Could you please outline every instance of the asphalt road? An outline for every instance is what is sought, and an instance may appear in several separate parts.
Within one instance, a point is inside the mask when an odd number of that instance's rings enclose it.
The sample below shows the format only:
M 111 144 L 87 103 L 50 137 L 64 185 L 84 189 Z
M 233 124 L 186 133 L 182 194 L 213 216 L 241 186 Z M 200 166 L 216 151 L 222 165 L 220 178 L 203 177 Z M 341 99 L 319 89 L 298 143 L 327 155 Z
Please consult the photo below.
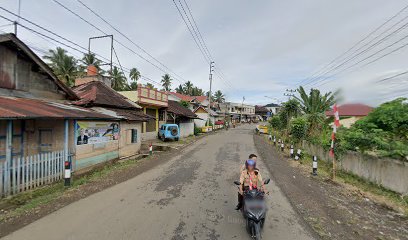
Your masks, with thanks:
M 239 167 L 250 153 L 256 153 L 252 135 L 254 126 L 245 125 L 241 127 L 209 136 L 181 150 L 178 156 L 159 166 L 143 173 L 134 178 L 78 201 L 63 208 L 5 237 L 4 239 L 39 239 L 44 240 L 49 239 L 56 240 L 99 239 L 169 239 L 173 240 L 194 239 L 250 239 L 245 230 L 243 218 L 240 212 L 234 210 L 237 199 L 237 190 L 233 182 L 239 178 Z M 304 228 L 302 222 L 286 198 L 272 180 L 267 187 L 271 193 L 267 200 L 269 209 L 263 235 L 263 239 L 313 239 L 312 235 Z M 258 164 L 265 179 L 271 175 L 263 166 L 263 159 L 259 159 Z

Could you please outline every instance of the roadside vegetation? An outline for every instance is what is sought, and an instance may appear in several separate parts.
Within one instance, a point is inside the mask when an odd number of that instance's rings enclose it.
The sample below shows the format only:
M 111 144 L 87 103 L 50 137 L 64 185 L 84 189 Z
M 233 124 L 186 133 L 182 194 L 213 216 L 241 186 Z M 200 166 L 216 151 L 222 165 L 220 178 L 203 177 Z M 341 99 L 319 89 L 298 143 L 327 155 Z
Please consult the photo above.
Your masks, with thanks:
M 347 151 L 354 151 L 378 157 L 387 157 L 397 159 L 403 161 L 408 161 L 408 103 L 406 98 L 399 98 L 392 101 L 384 103 L 375 109 L 367 116 L 359 120 L 349 128 L 340 127 L 337 131 L 335 145 L 335 154 L 337 159 L 341 159 L 341 156 Z M 269 122 L 272 130 L 272 134 L 282 138 L 285 142 L 300 146 L 304 140 L 313 144 L 321 146 L 327 151 L 330 149 L 333 118 L 326 118 L 325 113 L 336 101 L 338 97 L 338 92 L 333 93 L 331 92 L 323 94 L 317 89 L 311 89 L 307 95 L 302 86 L 298 88 L 299 95 L 284 103 L 281 110 L 277 115 L 273 116 Z
M 352 151 L 378 157 L 386 157 L 408 162 L 408 103 L 406 98 L 398 98 L 392 101 L 384 103 L 375 109 L 366 117 L 359 120 L 349 128 L 341 127 L 337 130 L 335 145 L 335 154 L 336 160 L 340 161 L 347 151 Z M 311 89 L 308 95 L 301 86 L 297 89 L 298 95 L 284 103 L 279 113 L 269 120 L 271 134 L 285 142 L 286 146 L 291 143 L 300 149 L 305 142 L 322 147 L 328 152 L 331 145 L 331 139 L 333 118 L 326 118 L 325 113 L 338 99 L 338 92 L 322 94 L 318 89 Z M 387 189 L 377 184 L 368 181 L 360 177 L 342 170 L 336 170 L 336 181 L 352 185 L 363 191 L 372 195 L 383 203 L 408 215 L 408 197 Z M 328 179 L 332 176 L 332 164 L 327 161 L 319 161 L 319 178 Z M 303 151 L 303 157 L 300 163 L 309 171 L 312 164 L 312 157 L 308 153 Z

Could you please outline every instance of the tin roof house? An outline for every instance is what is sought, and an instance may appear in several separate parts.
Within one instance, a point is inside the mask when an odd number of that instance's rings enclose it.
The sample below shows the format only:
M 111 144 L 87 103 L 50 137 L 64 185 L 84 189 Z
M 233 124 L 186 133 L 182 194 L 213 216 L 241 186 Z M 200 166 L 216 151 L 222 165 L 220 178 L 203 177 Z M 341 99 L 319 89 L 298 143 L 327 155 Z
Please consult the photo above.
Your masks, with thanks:
M 16 193 L 60 179 L 62 175 L 64 162 L 68 162 L 74 167 L 78 159 L 76 155 L 76 135 L 75 122 L 80 121 L 116 122 L 119 117 L 106 114 L 71 104 L 81 99 L 78 95 L 56 77 L 52 70 L 25 44 L 13 34 L 2 34 L 0 38 L 0 196 Z M 105 140 L 111 139 L 112 133 L 104 135 Z M 110 132 L 114 126 L 109 126 Z

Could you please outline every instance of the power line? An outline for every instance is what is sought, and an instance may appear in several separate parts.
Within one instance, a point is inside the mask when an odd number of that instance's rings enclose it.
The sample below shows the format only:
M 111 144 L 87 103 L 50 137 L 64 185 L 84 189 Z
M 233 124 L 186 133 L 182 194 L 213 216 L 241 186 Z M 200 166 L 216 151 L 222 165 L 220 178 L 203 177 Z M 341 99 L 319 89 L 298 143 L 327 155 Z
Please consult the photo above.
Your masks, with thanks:
M 135 42 L 129 37 L 122 32 L 116 27 L 114 26 L 110 23 L 104 18 L 99 14 L 95 12 L 95 11 L 80 0 L 77 0 L 80 4 L 86 8 L 96 16 L 108 25 L 118 33 L 125 38 L 135 46 L 158 63 L 169 71 L 176 76 L 180 78 L 185 81 L 187 81 L 185 79 L 173 71 L 168 67 L 161 62 L 156 58 Z
M 72 14 L 74 15 L 86 23 L 102 33 L 106 35 L 108 35 L 107 33 L 81 16 L 75 12 L 58 1 L 56 0 L 52 0 L 56 3 Z M 116 39 L 114 39 L 114 41 L 123 47 L 150 64 L 156 68 L 164 73 L 165 73 L 169 72 L 165 70 L 152 62 L 143 56 L 124 44 Z M 183 83 L 177 78 L 173 78 L 180 82 Z
M 83 54 L 87 54 L 88 52 L 85 48 L 77 44 L 74 44 L 81 48 L 86 50 L 84 51 L 79 49 L 75 47 L 69 45 L 61 41 L 42 33 L 35 30 L 20 23 L 16 23 L 20 26 L 27 30 L 45 38 L 55 42 L 66 47 Z M 38 26 L 45 30 L 46 31 L 51 33 L 54 35 L 59 37 L 64 40 L 68 42 L 73 42 L 61 36 L 38 25 L 34 23 L 32 23 L 33 25 Z M 158 84 L 156 81 L 150 79 L 150 78 L 143 76 L 146 81 L 152 82 Z M 8 18 L 1 15 L 0 14 L 0 18 L 2 18 L 6 20 L 14 23 L 14 21 Z M 92 54 L 94 54 L 100 58 L 105 60 L 106 61 L 111 61 L 102 56 L 95 53 Z M 129 74 L 130 70 L 126 68 L 119 66 L 122 70 L 123 73 L 124 69 L 123 71 L 124 68 Z M 117 63 L 114 63 L 115 66 L 118 66 Z M 21 19 L 25 20 L 26 21 L 22 16 Z M 46 50 L 42 50 L 45 51 L 46 53 Z
M 179 3 L 191 27 L 192 28 L 196 38 L 197 38 L 199 42 L 202 49 L 203 49 L 204 53 L 208 59 L 209 59 L 211 63 L 213 60 L 208 54 L 205 49 L 205 45 L 204 44 L 201 40 L 198 33 L 194 27 L 194 26 L 191 21 L 189 16 L 186 11 L 181 1 L 182 0 L 178 0 Z
M 394 76 L 387 77 L 377 81 L 377 83 L 384 82 L 397 77 L 403 75 L 408 74 L 408 71 L 404 71 L 404 72 L 393 75 Z
M 185 18 L 180 9 L 175 1 L 176 0 L 173 0 L 173 2 L 177 9 L 183 21 L 187 27 L 192 37 L 198 48 L 202 54 L 203 57 L 206 63 L 208 64 L 212 61 L 209 59 L 208 59 L 206 55 L 202 49 L 200 45 L 197 41 L 194 35 L 194 34 L 190 28 Z
M 183 21 L 190 33 L 190 34 L 193 38 L 193 39 L 205 60 L 208 64 L 214 60 L 200 31 L 190 8 L 186 0 L 183 0 L 186 6 L 186 8 L 184 7 L 182 1 L 178 0 L 180 7 L 179 7 L 177 3 L 173 0 L 173 2 L 177 9 Z M 227 88 L 228 89 L 234 88 L 231 83 L 224 78 L 223 74 L 219 71 L 215 71 L 216 74 L 221 81 Z M 221 69 L 218 66 L 217 69 Z M 180 9 L 181 6 L 181 11 Z
M 404 11 L 408 8 L 408 5 L 407 5 L 399 11 L 394 15 L 371 32 L 366 36 L 355 44 L 345 52 L 333 59 L 330 63 L 326 65 L 318 71 L 313 74 L 309 77 L 301 81 L 300 85 L 306 81 L 308 81 L 306 85 L 318 79 L 322 76 L 327 74 L 332 71 L 342 66 L 361 54 L 383 42 L 390 36 L 398 32 L 402 29 L 406 27 L 406 24 L 393 32 L 384 37 L 366 49 L 359 53 L 355 54 L 357 52 L 375 40 L 406 19 L 408 17 L 405 17 L 401 20 L 385 30 L 367 43 L 360 47 L 356 50 L 351 53 L 351 59 L 349 56 L 348 61 L 344 61 L 343 60 L 347 58 L 343 58 L 343 56 L 347 55 L 351 51 L 367 39 L 394 19 Z M 343 61 L 341 64 L 333 67 L 333 66 L 327 70 L 325 70 L 342 57 Z M 326 71 L 323 73 L 321 72 Z
M 204 47 L 206 50 L 211 60 L 213 60 L 213 58 L 210 51 L 209 51 L 202 35 L 200 30 L 199 29 L 194 17 L 190 8 L 186 0 L 184 0 L 184 2 L 193 21 L 195 27 L 198 33 L 198 34 L 200 37 L 204 46 Z
M 312 78 L 312 76 L 323 70 L 327 67 L 328 67 L 335 62 L 347 54 L 361 43 L 363 42 L 375 33 L 380 29 L 391 21 L 399 15 L 408 8 L 408 5 L 407 5 L 399 11 L 394 15 L 382 24 L 376 28 L 363 38 L 356 43 L 346 51 L 335 58 L 322 68 L 318 71 L 313 74 L 309 77 L 303 80 L 302 80 L 300 84 L 304 81 L 308 79 Z
M 381 39 L 367 48 L 353 56 L 352 56 L 346 60 L 342 63 L 327 71 L 320 76 L 322 76 L 328 73 L 338 69 L 356 58 L 361 55 L 367 52 L 371 49 L 385 41 L 388 38 L 393 35 L 397 33 L 408 26 L 408 23 L 405 23 L 405 24 Z M 370 57 L 365 58 L 362 60 L 357 62 L 355 65 L 360 63 L 384 50 L 397 43 L 405 39 L 408 35 L 393 44 L 381 49 L 374 54 L 369 56 Z M 349 67 L 342 70 L 340 71 L 344 71 L 350 68 L 351 67 Z M 312 81 L 308 83 L 306 85 L 311 83 L 313 80 L 317 80 L 316 79 L 312 79 Z M 408 16 L 406 17 L 407 19 L 408 17 Z
M 352 65 L 338 72 L 331 76 L 332 77 L 353 67 L 354 67 L 362 62 L 371 58 L 381 52 L 408 38 L 408 35 L 405 35 L 405 36 L 391 44 L 390 44 L 376 52 L 363 59 Z M 407 46 L 408 46 L 408 43 L 407 43 L 395 49 L 390 52 L 386 53 L 371 61 L 366 63 L 359 68 L 364 67 L 381 59 Z M 316 83 L 322 82 L 330 78 L 328 77 L 326 78 L 324 78 L 314 83 L 313 85 L 318 84 Z M 327 83 L 329 81 L 325 81 L 327 82 L 320 85 L 318 86 L 321 86 Z

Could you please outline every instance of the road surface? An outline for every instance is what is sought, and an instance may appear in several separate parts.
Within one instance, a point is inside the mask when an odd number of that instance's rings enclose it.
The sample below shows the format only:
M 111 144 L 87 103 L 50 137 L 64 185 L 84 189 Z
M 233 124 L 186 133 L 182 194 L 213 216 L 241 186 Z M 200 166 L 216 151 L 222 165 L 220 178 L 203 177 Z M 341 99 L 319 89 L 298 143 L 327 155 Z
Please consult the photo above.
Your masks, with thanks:
M 181 150 L 178 156 L 159 166 L 143 173 L 134 178 L 83 199 L 67 206 L 3 238 L 8 240 L 27 239 L 56 240 L 99 239 L 169 239 L 173 240 L 194 239 L 241 239 L 246 240 L 250 239 L 244 228 L 244 222 L 241 214 L 234 210 L 237 200 L 237 191 L 233 181 L 239 178 L 239 167 L 250 153 L 256 153 L 252 135 L 254 126 L 246 125 L 238 128 L 208 136 Z M 312 235 L 304 228 L 301 221 L 286 198 L 272 181 L 268 186 L 271 193 L 267 200 L 269 209 L 263 235 L 263 239 L 297 239 L 304 240 L 313 239 Z M 258 164 L 265 180 L 271 175 L 263 166 L 262 162 L 268 159 L 259 159 Z

